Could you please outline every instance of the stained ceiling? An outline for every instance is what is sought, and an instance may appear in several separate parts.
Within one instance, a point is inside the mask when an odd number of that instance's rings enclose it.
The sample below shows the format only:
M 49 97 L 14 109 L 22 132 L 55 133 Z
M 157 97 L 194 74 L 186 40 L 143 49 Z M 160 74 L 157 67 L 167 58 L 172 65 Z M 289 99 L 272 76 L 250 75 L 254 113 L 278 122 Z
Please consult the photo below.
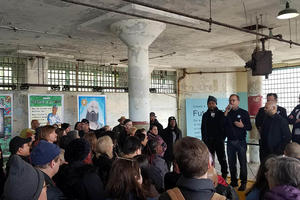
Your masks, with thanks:
M 98 63 L 112 63 L 127 64 L 119 60 L 127 60 L 127 48 L 110 30 L 110 25 L 117 21 L 134 17 L 65 2 L 58 0 L 0 0 L 0 55 L 18 55 L 22 56 L 33 55 L 45 55 L 49 57 L 71 60 L 82 59 Z M 244 66 L 245 62 L 239 52 L 250 52 L 254 49 L 257 36 L 213 24 L 210 33 L 178 26 L 167 24 L 167 28 L 152 44 L 149 49 L 150 64 L 157 68 L 232 68 Z M 239 27 L 255 25 L 256 21 L 267 27 L 259 31 L 269 36 L 270 30 L 267 28 L 272 28 L 272 35 L 281 34 L 284 39 L 300 43 L 300 17 L 290 20 L 290 27 L 288 20 L 276 20 L 277 13 L 285 7 L 285 0 L 211 0 L 211 14 L 213 20 Z M 140 15 L 205 29 L 209 27 L 209 23 L 156 10 L 119 0 L 75 0 L 73 1 Z M 209 18 L 210 12 L 210 0 L 158 0 L 140 1 L 164 8 L 205 18 Z M 292 45 L 274 40 L 268 40 L 265 47 L 273 51 L 273 63 L 292 63 L 300 62 L 300 46 Z M 300 1 L 292 0 L 290 6 L 300 11 Z

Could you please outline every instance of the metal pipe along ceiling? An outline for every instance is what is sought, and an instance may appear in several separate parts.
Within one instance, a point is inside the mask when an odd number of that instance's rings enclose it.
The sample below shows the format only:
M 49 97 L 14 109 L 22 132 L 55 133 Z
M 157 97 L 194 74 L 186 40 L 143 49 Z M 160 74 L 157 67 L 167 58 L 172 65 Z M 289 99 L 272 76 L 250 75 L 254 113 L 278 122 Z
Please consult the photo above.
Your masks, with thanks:
M 292 41 L 293 40 L 286 40 L 276 37 L 271 37 L 268 35 L 257 32 L 256 32 L 238 27 L 228 24 L 212 20 L 213 19 L 204 18 L 188 14 L 176 11 L 161 7 L 146 3 L 137 1 L 135 0 L 121 0 L 123 1 L 143 6 L 154 9 L 170 13 L 198 20 L 221 26 L 225 27 L 239 31 L 264 37 L 264 38 L 269 39 L 273 39 L 282 42 L 289 43 L 290 45 L 294 44 L 295 45 L 300 46 L 300 44 Z

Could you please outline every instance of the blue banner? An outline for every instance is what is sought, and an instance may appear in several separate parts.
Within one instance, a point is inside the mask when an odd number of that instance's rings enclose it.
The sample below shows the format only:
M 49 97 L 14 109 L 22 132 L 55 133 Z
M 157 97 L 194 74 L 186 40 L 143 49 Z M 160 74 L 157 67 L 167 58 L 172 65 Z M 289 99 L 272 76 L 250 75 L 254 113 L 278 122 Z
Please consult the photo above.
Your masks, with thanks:
M 198 99 L 186 99 L 186 118 L 187 132 L 187 136 L 195 137 L 201 139 L 201 126 L 202 118 L 203 114 L 207 111 L 207 98 L 202 98 Z M 219 109 L 224 111 L 229 102 L 228 98 L 219 98 L 221 99 L 217 99 L 217 106 Z

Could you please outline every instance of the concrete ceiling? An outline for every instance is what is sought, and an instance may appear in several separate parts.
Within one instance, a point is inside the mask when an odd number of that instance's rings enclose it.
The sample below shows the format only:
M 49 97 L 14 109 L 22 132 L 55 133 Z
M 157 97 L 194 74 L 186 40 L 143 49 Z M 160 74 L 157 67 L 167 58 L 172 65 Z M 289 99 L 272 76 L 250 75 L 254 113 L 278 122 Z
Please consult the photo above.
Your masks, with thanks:
M 79 58 L 99 63 L 108 63 L 112 62 L 121 63 L 118 61 L 127 58 L 127 48 L 115 35 L 110 32 L 110 25 L 114 22 L 132 17 L 63 2 L 59 0 L 0 0 L 0 55 L 32 55 L 39 54 L 54 57 L 74 60 Z M 151 59 L 150 64 L 159 68 L 228 68 L 244 66 L 245 61 L 241 57 L 240 52 L 250 52 L 254 49 L 256 36 L 215 25 L 212 26 L 212 32 L 208 33 L 171 25 L 167 25 L 166 29 L 149 48 L 150 57 L 156 57 L 176 52 L 174 55 Z M 277 12 L 285 7 L 285 0 L 212 0 L 212 16 L 213 20 L 241 27 L 255 24 L 257 15 L 263 25 L 273 28 L 273 35 L 282 34 L 284 39 L 290 40 L 289 25 L 288 20 L 276 20 Z M 75 0 L 84 3 L 116 9 L 142 15 L 207 29 L 209 25 L 205 22 L 201 22 L 127 3 L 120 0 Z M 143 1 L 162 7 L 202 17 L 209 18 L 209 0 L 155 0 Z M 266 42 L 266 47 L 273 51 L 273 63 L 300 62 L 300 46 L 294 46 L 290 48 L 289 44 L 272 40 Z M 291 36 L 293 41 L 300 43 L 300 17 L 297 24 L 297 18 L 291 20 Z M 292 0 L 290 6 L 300 11 L 300 0 Z M 264 29 L 263 34 L 269 34 L 269 29 Z M 17 27 L 14 30 L 5 29 L 9 27 Z

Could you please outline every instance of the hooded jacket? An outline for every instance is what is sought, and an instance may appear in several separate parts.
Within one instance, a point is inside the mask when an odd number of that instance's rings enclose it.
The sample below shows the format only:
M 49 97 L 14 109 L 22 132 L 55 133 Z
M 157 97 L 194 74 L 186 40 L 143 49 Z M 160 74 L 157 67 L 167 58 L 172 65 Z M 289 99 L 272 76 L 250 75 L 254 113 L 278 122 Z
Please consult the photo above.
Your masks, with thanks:
M 278 186 L 273 188 L 268 192 L 265 194 L 264 199 L 267 200 L 300 200 L 300 190 L 292 186 L 286 185 L 281 185 L 283 186 Z

